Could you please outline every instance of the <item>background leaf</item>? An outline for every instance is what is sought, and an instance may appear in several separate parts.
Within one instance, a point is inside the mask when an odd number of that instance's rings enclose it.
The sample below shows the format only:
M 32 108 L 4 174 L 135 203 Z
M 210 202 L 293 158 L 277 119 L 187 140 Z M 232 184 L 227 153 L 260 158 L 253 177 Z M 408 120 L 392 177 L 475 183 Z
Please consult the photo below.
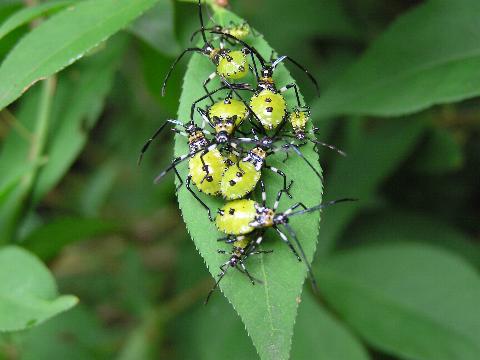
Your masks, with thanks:
M 359 119 L 352 121 L 347 132 L 344 149 L 348 153 L 347 157 L 338 161 L 330 171 L 326 181 L 328 185 L 325 200 L 332 200 L 346 195 L 360 200 L 356 203 L 348 206 L 340 206 L 325 212 L 324 217 L 324 222 L 319 238 L 319 253 L 324 254 L 331 251 L 345 227 L 355 216 L 362 207 L 368 205 L 375 196 L 375 191 L 384 180 L 393 172 L 412 150 L 413 145 L 417 142 L 426 124 L 420 119 L 396 119 L 369 129 L 361 123 Z
M 305 294 L 300 305 L 293 343 L 292 352 L 292 359 L 305 359 L 314 358 L 320 360 L 344 359 L 353 360 L 366 360 L 370 358 L 367 352 L 363 346 L 342 323 L 331 314 L 309 294 Z
M 48 270 L 39 260 L 23 249 L 14 246 L 0 247 L 0 331 L 11 331 L 24 329 L 38 324 L 74 306 L 78 301 L 76 297 L 68 295 L 58 296 L 54 280 Z
M 461 0 L 453 2 L 446 0 L 435 0 L 421 5 L 401 17 L 371 45 L 369 49 L 338 81 L 325 91 L 319 103 L 319 113 L 322 117 L 338 114 L 369 114 L 383 116 L 392 116 L 415 112 L 436 104 L 458 101 L 480 95 L 477 84 L 480 80 L 477 70 L 480 64 L 480 25 L 476 15 L 480 10 L 480 3 L 475 0 Z
M 60 252 L 63 247 L 74 242 L 114 232 L 119 229 L 119 225 L 114 223 L 99 219 L 85 219 L 84 218 L 61 218 L 39 227 L 29 234 L 26 238 L 22 240 L 22 245 L 26 248 L 34 253 L 42 259 L 46 261 L 50 260 Z
M 330 305 L 341 314 L 342 318 L 372 345 L 384 351 L 398 355 L 403 358 L 427 360 L 458 359 L 476 359 L 480 351 L 480 315 L 477 309 L 480 298 L 480 278 L 477 272 L 468 264 L 458 257 L 431 246 L 416 244 L 396 244 L 394 245 L 381 245 L 347 252 L 335 256 L 321 263 L 318 270 L 322 293 Z
M 173 25 L 174 16 L 173 1 L 171 0 L 161 0 L 151 9 L 142 16 L 130 26 L 130 31 L 147 43 L 160 53 L 172 56 L 179 53 L 180 49 L 175 37 Z
M 6 35 L 10 32 L 23 25 L 27 24 L 31 21 L 39 17 L 44 15 L 48 15 L 56 12 L 69 5 L 75 3 L 70 0 L 65 1 L 59 1 L 42 4 L 35 6 L 29 6 L 21 9 L 15 13 L 2 23 L 0 27 L 0 40 Z
M 42 154 L 41 164 L 36 165 L 31 157 L 32 138 L 36 124 L 40 95 L 36 88 L 28 94 L 15 116 L 10 116 L 17 125 L 12 127 L 10 136 L 4 141 L 0 163 L 0 167 L 6 175 L 0 179 L 0 187 L 35 173 L 35 181 L 31 188 L 19 185 L 7 198 L 4 205 L 0 205 L 0 238 L 6 239 L 12 236 L 9 229 L 17 222 L 22 220 L 22 215 L 35 205 L 58 183 L 85 145 L 90 130 L 95 124 L 103 109 L 103 102 L 112 85 L 114 75 L 126 46 L 126 38 L 119 35 L 108 42 L 102 51 L 81 61 L 78 65 L 60 75 L 52 101 L 52 111 L 49 117 L 49 127 L 46 138 L 46 148 Z M 24 200 L 27 196 L 30 200 L 28 206 Z
M 222 282 L 221 288 L 242 319 L 262 359 L 288 359 L 298 303 L 295 299 L 300 295 L 306 272 L 303 264 L 299 263 L 286 246 L 272 234 L 265 242 L 266 246 L 274 249 L 274 257 L 260 255 L 255 259 L 248 260 L 252 275 L 263 281 L 263 286 L 253 286 L 240 274 L 230 272 Z M 209 221 L 206 213 L 186 189 L 182 188 L 178 194 L 181 211 L 188 229 L 198 249 L 205 260 L 212 275 L 217 275 L 219 265 L 225 261 L 224 256 L 215 252 L 219 246 L 215 239 L 221 236 Z M 268 162 L 284 171 L 289 179 L 294 181 L 292 193 L 295 200 L 284 200 L 279 210 L 284 209 L 295 201 L 303 201 L 308 207 L 317 204 L 321 201 L 321 187 L 318 178 L 305 164 L 294 155 L 284 164 L 278 159 L 283 159 L 283 154 Z M 183 122 L 188 121 L 191 103 L 202 95 L 203 91 L 200 79 L 206 79 L 214 69 L 209 60 L 203 56 L 194 54 L 191 59 L 184 80 L 184 87 L 180 102 L 178 117 Z M 317 238 L 319 213 L 292 219 L 292 226 L 296 231 L 309 259 L 312 258 Z M 272 205 L 277 192 L 282 187 L 277 175 L 264 172 L 264 177 L 268 191 L 268 204 Z M 251 43 L 266 57 L 270 56 L 271 49 L 261 37 L 251 39 Z M 279 68 L 276 77 L 278 84 L 286 84 L 292 81 L 285 68 Z M 185 137 L 176 138 L 175 151 L 176 156 L 187 152 Z M 309 145 L 301 148 L 307 158 L 314 163 L 318 163 L 317 155 Z M 218 15 L 219 21 L 226 23 L 231 19 L 237 22 L 243 21 L 226 11 Z M 211 199 L 201 195 L 214 212 L 223 202 L 218 199 Z M 286 96 L 288 104 L 294 104 L 294 93 Z M 187 175 L 187 169 L 184 165 L 180 173 L 184 179 Z M 256 306 L 251 306 L 251 299 L 255 299 Z
M 33 84 L 37 81 L 57 72 L 80 58 L 88 51 L 121 29 L 154 4 L 157 0 L 139 0 L 134 2 L 127 0 L 87 0 L 79 3 L 53 16 L 38 26 L 22 39 L 6 58 L 0 67 L 0 109 L 4 108 L 17 98 Z

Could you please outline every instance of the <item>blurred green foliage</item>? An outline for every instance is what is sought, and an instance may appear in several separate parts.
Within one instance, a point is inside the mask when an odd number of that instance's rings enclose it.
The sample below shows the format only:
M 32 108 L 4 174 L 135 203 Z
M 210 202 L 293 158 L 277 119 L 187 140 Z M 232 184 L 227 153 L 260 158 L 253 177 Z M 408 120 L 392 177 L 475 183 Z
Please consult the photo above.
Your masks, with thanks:
M 355 0 L 298 1 L 278 0 L 230 0 L 232 9 L 265 35 L 274 48 L 306 64 L 318 78 L 325 96 L 317 100 L 301 74 L 292 70 L 312 108 L 312 115 L 325 140 L 348 152 L 346 159 L 322 149 L 321 160 L 325 175 L 325 199 L 330 200 L 342 196 L 359 197 L 356 206 L 331 208 L 323 213 L 315 268 L 321 292 L 319 298 L 311 295 L 307 286 L 301 299 L 292 342 L 291 359 L 479 359 L 480 249 L 479 245 L 480 191 L 480 105 L 476 77 L 479 37 L 476 0 L 447 1 Z M 54 302 L 59 293 L 76 295 L 81 304 L 39 325 L 23 331 L 0 333 L 0 359 L 250 359 L 258 356 L 242 322 L 223 295 L 217 294 L 206 308 L 202 303 L 213 281 L 187 233 L 175 200 L 173 177 L 154 186 L 151 179 L 170 162 L 173 152 L 173 138 L 164 133 L 140 168 L 135 165 L 142 144 L 165 119 L 175 117 L 180 95 L 183 69 L 177 69 L 165 98 L 160 97 L 161 82 L 174 56 L 188 44 L 189 34 L 199 26 L 193 3 L 161 0 L 131 24 L 142 11 L 127 16 L 108 34 L 124 29 L 62 71 L 63 59 L 46 73 L 56 75 L 35 85 L 0 113 L 0 253 L 21 247 L 18 260 L 9 255 L 9 261 L 0 262 L 0 274 L 16 284 L 0 283 L 0 332 L 5 299 L 33 279 L 32 301 Z M 0 59 L 4 60 L 17 42 L 37 29 L 22 25 L 0 39 Z M 0 25 L 24 7 L 53 1 L 1 1 Z M 30 156 L 41 118 L 48 120 L 37 158 Z M 32 57 L 46 52 L 33 44 L 28 47 Z M 83 51 L 98 43 L 81 43 Z M 27 69 L 33 58 L 22 57 Z M 13 82 L 0 84 L 0 89 L 12 86 Z M 45 262 L 49 272 L 33 255 Z M 56 312 L 45 312 L 44 320 Z

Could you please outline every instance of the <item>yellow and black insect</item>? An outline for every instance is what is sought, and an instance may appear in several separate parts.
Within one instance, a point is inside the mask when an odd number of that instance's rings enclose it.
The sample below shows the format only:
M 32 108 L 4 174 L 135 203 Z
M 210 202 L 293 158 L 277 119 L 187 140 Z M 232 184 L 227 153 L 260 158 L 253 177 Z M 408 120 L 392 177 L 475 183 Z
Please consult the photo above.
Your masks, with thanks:
M 222 78 L 230 80 L 238 80 L 244 78 L 249 72 L 249 66 L 247 56 L 250 55 L 258 77 L 256 66 L 253 55 L 254 50 L 244 42 L 236 38 L 231 39 L 236 43 L 245 46 L 240 50 L 232 50 L 224 48 L 216 48 L 206 37 L 202 11 L 201 0 L 198 1 L 199 16 L 201 27 L 200 32 L 202 36 L 204 44 L 202 48 L 194 47 L 185 49 L 177 58 L 173 63 L 165 78 L 162 87 L 162 95 L 164 95 L 167 83 L 170 76 L 176 65 L 187 52 L 195 52 L 200 53 L 208 57 L 216 66 L 216 70 L 203 82 L 203 86 L 207 94 L 209 93 L 207 87 L 208 83 L 218 75 Z M 213 104 L 213 98 L 210 98 Z
M 277 138 L 281 138 L 285 140 L 290 139 L 290 146 L 300 147 L 306 145 L 308 141 L 312 143 L 316 146 L 318 145 L 326 147 L 338 153 L 343 156 L 347 156 L 345 152 L 332 145 L 319 140 L 318 140 L 316 136 L 320 129 L 314 126 L 310 129 L 307 128 L 310 121 L 310 115 L 311 117 L 310 109 L 302 109 L 296 108 L 288 114 L 288 121 L 292 127 L 292 132 L 280 132 L 277 136 Z
M 241 144 L 249 143 L 255 146 L 247 152 L 245 157 L 239 159 L 234 165 L 228 167 L 222 177 L 221 184 L 221 193 L 224 198 L 228 200 L 238 199 L 242 198 L 252 191 L 253 191 L 261 177 L 261 172 L 264 168 L 273 172 L 282 177 L 283 181 L 283 190 L 291 197 L 288 191 L 287 182 L 287 178 L 284 172 L 272 166 L 267 165 L 266 161 L 268 157 L 280 151 L 285 152 L 288 156 L 288 151 L 291 149 L 309 166 L 320 180 L 322 176 L 309 160 L 305 157 L 297 145 L 293 143 L 289 143 L 285 137 L 277 136 L 270 137 L 265 135 L 262 139 L 259 139 L 257 133 L 252 128 L 253 138 L 247 137 L 237 137 L 231 141 Z M 278 142 L 282 142 L 282 146 L 277 146 Z
M 240 40 L 246 40 L 250 34 L 256 37 L 259 35 L 250 26 L 247 22 L 237 23 L 230 21 L 228 25 L 226 26 L 215 25 L 209 28 L 205 28 L 205 31 L 214 31 L 228 34 Z M 232 45 L 236 44 L 229 39 L 229 38 L 218 35 L 211 40 L 220 40 L 220 47 L 223 48 L 224 46 L 224 42 L 228 42 L 231 46 Z M 191 35 L 190 42 L 203 30 L 199 29 Z
M 345 152 L 332 145 L 317 139 L 316 135 L 320 130 L 315 127 L 308 129 L 311 113 L 309 107 L 305 106 L 301 107 L 295 107 L 290 113 L 286 109 L 286 103 L 282 95 L 277 92 L 275 98 L 271 97 L 264 100 L 260 97 L 253 96 L 249 104 L 242 100 L 245 106 L 249 110 L 253 117 L 262 124 L 263 128 L 254 126 L 254 128 L 261 131 L 263 130 L 276 129 L 275 133 L 272 138 L 274 142 L 281 140 L 286 141 L 285 147 L 293 149 L 299 156 L 303 157 L 298 148 L 305 145 L 310 142 L 317 146 L 323 146 L 335 151 L 341 155 L 346 156 Z M 237 89 L 254 91 L 247 88 L 246 84 L 230 84 L 225 81 L 227 87 L 241 99 Z M 272 108 L 266 108 L 261 106 L 262 100 L 269 104 L 273 103 Z M 288 123 L 292 126 L 292 132 L 284 131 L 284 126 Z M 267 90 L 263 94 L 267 94 L 274 90 Z M 318 172 L 309 164 L 310 167 L 318 174 Z M 260 115 L 254 111 L 261 111 Z M 251 125 L 256 125 L 252 121 Z M 270 124 L 266 128 L 265 124 Z M 297 90 L 297 99 L 299 99 Z
M 228 200 L 240 199 L 244 197 L 252 191 L 253 191 L 261 177 L 261 171 L 265 168 L 282 177 L 283 181 L 283 188 L 289 196 L 287 185 L 287 178 L 284 172 L 272 166 L 267 165 L 266 160 L 267 157 L 275 152 L 267 150 L 262 146 L 256 146 L 247 152 L 246 156 L 242 158 L 235 164 L 229 167 L 222 176 L 220 187 L 221 193 L 224 198 Z
M 168 173 L 173 170 L 180 183 L 177 189 L 183 185 L 183 180 L 179 174 L 176 167 L 184 161 L 188 159 L 189 173 L 185 182 L 186 188 L 203 207 L 207 210 L 209 219 L 213 221 L 210 209 L 198 196 L 191 188 L 191 182 L 202 192 L 208 195 L 216 196 L 221 194 L 220 187 L 222 176 L 226 169 L 233 161 L 223 156 L 217 148 L 217 144 L 209 140 L 206 135 L 210 133 L 194 124 L 193 120 L 185 124 L 177 120 L 167 120 L 153 135 L 143 146 L 139 158 L 139 163 L 152 142 L 168 124 L 174 125 L 171 130 L 179 134 L 188 138 L 189 151 L 188 153 L 174 159 L 171 164 L 158 175 L 155 179 L 156 184 Z M 174 126 L 181 126 L 184 130 L 183 132 Z
M 282 195 L 287 192 L 283 189 L 278 192 L 275 202 L 272 208 L 266 206 L 266 195 L 264 183 L 260 180 L 262 192 L 262 202 L 260 203 L 250 199 L 241 199 L 228 202 L 219 210 L 215 221 L 218 229 L 225 234 L 233 236 L 243 236 L 262 229 L 273 228 L 277 233 L 282 241 L 287 244 L 292 252 L 299 261 L 304 261 L 306 265 L 313 287 L 316 288 L 316 284 L 311 267 L 294 230 L 289 224 L 290 218 L 296 216 L 318 211 L 329 206 L 342 202 L 349 201 L 353 201 L 353 199 L 341 199 L 310 207 L 305 206 L 302 202 L 297 202 L 281 213 L 277 211 Z M 288 234 L 293 240 L 298 250 L 297 250 L 281 227 L 285 228 Z M 261 244 L 256 242 L 257 245 Z
M 224 85 L 212 91 L 193 102 L 191 108 L 190 118 L 193 122 L 195 110 L 196 108 L 202 119 L 202 129 L 207 124 L 211 127 L 215 135 L 215 141 L 220 144 L 226 144 L 234 136 L 235 130 L 245 135 L 238 129 L 245 119 L 249 117 L 250 112 L 246 105 L 241 100 L 235 99 L 231 96 L 234 91 L 230 90 L 227 96 L 222 100 L 218 101 L 204 109 L 197 107 L 198 104 L 216 93 L 223 90 L 229 89 L 228 86 Z M 238 90 L 244 90 L 244 84 L 232 84 L 232 87 Z
M 275 70 L 279 64 L 287 60 L 297 66 L 307 75 L 314 85 L 319 95 L 319 88 L 318 83 L 311 73 L 306 68 L 290 57 L 285 55 L 280 56 L 273 60 L 268 62 L 262 57 L 260 53 L 253 48 L 251 48 L 261 65 L 261 74 L 257 76 L 257 87 L 249 89 L 254 93 L 249 102 L 248 106 L 256 120 L 258 120 L 265 130 L 272 130 L 284 124 L 288 115 L 288 110 L 286 101 L 282 94 L 289 89 L 294 89 L 298 109 L 309 109 L 306 105 L 301 103 L 298 87 L 294 82 L 278 88 L 273 78 Z M 215 31 L 211 31 L 212 33 L 219 34 L 231 39 L 235 39 L 232 35 Z M 228 78 L 222 80 L 229 86 Z M 236 91 L 233 87 L 232 91 Z
M 229 268 L 235 268 L 242 273 L 246 275 L 253 285 L 257 282 L 260 283 L 262 282 L 254 278 L 248 271 L 245 265 L 245 261 L 251 256 L 254 255 L 272 253 L 272 250 L 257 250 L 258 246 L 263 242 L 263 230 L 255 234 L 243 235 L 234 238 L 228 237 L 220 239 L 219 240 L 232 244 L 232 248 L 230 252 L 223 250 L 218 250 L 218 253 L 230 255 L 229 259 L 219 267 L 221 271 L 215 284 L 210 291 L 205 301 L 207 304 L 215 289 L 217 288 L 220 282 L 226 274 Z

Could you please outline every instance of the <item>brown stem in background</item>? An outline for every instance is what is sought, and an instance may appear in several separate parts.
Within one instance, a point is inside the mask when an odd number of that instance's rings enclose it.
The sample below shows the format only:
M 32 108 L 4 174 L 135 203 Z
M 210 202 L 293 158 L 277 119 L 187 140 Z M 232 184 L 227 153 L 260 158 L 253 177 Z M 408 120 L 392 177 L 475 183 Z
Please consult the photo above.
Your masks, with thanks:
M 227 0 L 214 0 L 214 2 L 217 6 L 225 8 L 229 6 L 229 1 Z

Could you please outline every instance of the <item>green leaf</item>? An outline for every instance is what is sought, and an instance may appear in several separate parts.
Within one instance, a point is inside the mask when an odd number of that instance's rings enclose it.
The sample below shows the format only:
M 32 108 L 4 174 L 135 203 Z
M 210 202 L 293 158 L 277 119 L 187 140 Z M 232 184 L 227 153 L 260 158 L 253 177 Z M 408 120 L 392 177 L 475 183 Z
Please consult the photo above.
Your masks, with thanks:
M 322 293 L 327 301 L 355 331 L 373 346 L 381 350 L 403 358 L 424 360 L 477 359 L 480 352 L 480 314 L 477 309 L 480 299 L 480 277 L 474 269 L 459 257 L 431 246 L 408 244 L 398 244 L 372 247 L 343 253 L 326 260 L 319 267 L 318 275 Z
M 480 269 L 480 246 L 467 235 L 459 229 L 445 221 L 414 210 L 401 210 L 381 209 L 381 211 L 371 214 L 367 217 L 362 217 L 358 224 L 343 237 L 348 241 L 360 244 L 368 244 L 373 243 L 378 244 L 387 242 L 390 243 L 406 242 L 425 243 L 443 247 L 463 257 L 476 267 Z
M 44 260 L 50 260 L 60 252 L 62 248 L 69 244 L 86 239 L 105 234 L 110 233 L 119 229 L 119 225 L 114 223 L 99 219 L 67 218 L 61 218 L 46 224 L 36 229 L 22 240 L 22 245 L 26 248 L 31 251 Z
M 306 293 L 300 305 L 293 343 L 292 354 L 292 359 L 309 359 L 314 358 L 318 360 L 346 359 L 351 360 L 367 360 L 370 358 L 366 350 L 363 346 L 340 321 L 335 318 L 319 304 L 315 302 L 314 297 Z
M 105 49 L 81 62 L 75 72 L 70 72 L 59 82 L 57 93 L 52 111 L 51 128 L 50 135 L 46 145 L 48 157 L 48 162 L 40 171 L 32 194 L 33 202 L 37 202 L 60 181 L 79 154 L 87 142 L 90 129 L 94 127 L 103 109 L 105 98 L 111 89 L 116 71 L 122 58 L 123 53 L 126 47 L 126 38 L 119 35 L 108 42 Z
M 296 300 L 301 294 L 303 281 L 306 275 L 305 265 L 297 261 L 286 245 L 270 231 L 264 243 L 266 248 L 274 248 L 274 255 L 260 255 L 249 260 L 248 266 L 253 275 L 262 281 L 263 285 L 254 286 L 239 272 L 230 272 L 221 283 L 222 290 L 242 319 L 262 359 L 285 359 L 289 357 L 294 324 L 298 304 Z M 217 253 L 219 245 L 216 240 L 221 235 L 209 221 L 206 212 L 183 187 L 177 195 L 184 220 L 197 248 L 204 259 L 212 275 L 218 275 L 218 266 L 225 261 L 225 256 Z M 285 164 L 281 162 L 285 155 L 281 154 L 269 160 L 269 164 L 283 170 L 289 179 L 294 181 L 292 189 L 293 200 L 285 199 L 280 206 L 281 211 L 296 201 L 304 202 L 308 207 L 321 202 L 322 187 L 314 172 L 293 154 Z M 183 122 L 188 121 L 191 103 L 204 94 L 201 82 L 215 69 L 207 57 L 195 54 L 191 59 L 184 80 L 184 86 L 177 117 Z M 296 231 L 309 260 L 311 260 L 316 246 L 318 231 L 319 214 L 316 213 L 293 219 L 291 225 Z M 278 176 L 264 171 L 263 177 L 266 182 L 268 203 L 271 207 L 277 192 L 282 186 Z M 266 56 L 270 56 L 271 49 L 261 36 L 248 41 Z M 275 78 L 281 86 L 293 81 L 284 67 L 279 67 Z M 184 137 L 176 137 L 175 156 L 187 153 L 188 148 Z M 318 164 L 318 157 L 311 146 L 306 146 L 301 148 L 307 158 L 314 164 Z M 214 212 L 225 202 L 202 195 L 200 195 Z M 244 21 L 226 11 L 217 15 L 218 21 Z M 294 105 L 294 93 L 287 94 L 287 103 Z M 187 176 L 186 164 L 179 170 L 183 179 Z
M 32 172 L 36 174 L 34 182 L 29 189 L 22 181 L 17 181 L 18 186 L 5 201 L 9 203 L 0 207 L 0 238 L 10 238 L 15 222 L 22 218 L 21 212 L 28 210 L 24 208 L 22 198 L 31 191 L 32 199 L 29 203 L 32 207 L 41 200 L 45 194 L 53 188 L 67 171 L 84 146 L 88 138 L 88 130 L 94 126 L 103 108 L 103 102 L 112 85 L 114 75 L 125 47 L 125 37 L 119 35 L 110 40 L 104 49 L 96 54 L 81 61 L 70 70 L 63 73 L 59 77 L 53 100 L 52 110 L 48 120 L 49 126 L 46 142 L 46 148 L 41 163 L 35 166 L 30 158 L 32 143 L 31 136 L 25 134 L 34 131 L 37 118 L 39 99 L 38 89 L 34 88 L 24 99 L 20 105 L 17 118 L 11 121 L 15 121 L 19 124 L 11 130 L 4 143 L 0 157 L 0 169 L 8 175 L 0 178 L 0 188 L 16 180 L 21 176 L 28 176 Z M 23 128 L 23 132 L 18 131 L 17 128 Z
M 94 312 L 86 308 L 85 305 L 79 305 L 74 309 L 39 326 L 26 332 L 21 334 L 21 342 L 18 347 L 22 360 L 38 360 L 61 359 L 86 360 L 104 358 L 101 354 L 105 355 L 105 349 L 109 348 L 111 339 L 106 330 L 102 327 Z
M 39 80 L 55 73 L 79 59 L 88 51 L 124 27 L 154 4 L 156 0 L 88 0 L 79 3 L 51 17 L 25 36 L 9 54 L 0 67 L 0 109 L 4 108 L 17 98 L 33 84 Z
M 454 102 L 480 95 L 479 86 L 480 76 L 477 70 L 480 65 L 480 26 L 477 16 L 480 10 L 480 3 L 476 0 L 462 0 L 456 1 L 438 0 L 425 3 L 402 16 L 384 33 L 379 36 L 363 56 L 336 83 L 326 90 L 320 101 L 319 107 L 320 115 L 327 116 L 338 114 L 367 114 L 383 116 L 392 116 L 415 112 L 436 104 Z
M 58 296 L 54 279 L 46 267 L 35 257 L 21 248 L 14 246 L 0 247 L 0 331 L 11 331 L 20 330 L 37 325 L 50 318 L 73 307 L 79 300 L 75 297 L 70 295 Z
M 73 1 L 69 0 L 60 1 L 42 4 L 35 6 L 31 6 L 23 8 L 15 13 L 2 23 L 0 27 L 0 40 L 6 35 L 17 28 L 28 23 L 33 20 L 41 16 L 48 15 L 55 13 L 67 6 L 74 3 Z
M 371 129 L 366 128 L 361 119 L 353 120 L 349 125 L 350 137 L 344 149 L 348 153 L 347 157 L 336 161 L 327 178 L 328 187 L 324 198 L 330 200 L 345 196 L 359 198 L 358 202 L 349 206 L 340 206 L 325 212 L 323 224 L 319 239 L 319 252 L 323 254 L 331 250 L 342 231 L 364 205 L 368 203 L 375 194 L 380 185 L 401 163 L 413 149 L 425 127 L 425 121 L 419 117 L 410 119 L 392 119 L 385 123 L 379 124 Z
M 175 56 L 180 51 L 179 46 L 174 33 L 174 15 L 173 2 L 170 0 L 162 0 L 130 26 L 130 31 L 143 40 L 160 53 L 171 56 Z
M 200 304 L 191 311 L 182 315 L 176 319 L 173 325 L 173 333 L 177 342 L 176 347 L 179 351 L 179 358 L 187 360 L 217 360 L 228 359 L 235 360 L 254 359 L 258 357 L 252 344 L 238 316 L 228 303 L 224 298 L 212 298 L 211 303 L 206 307 Z M 216 339 L 212 342 L 212 335 Z
M 430 132 L 427 141 L 422 147 L 420 153 L 416 157 L 412 166 L 412 168 L 421 173 L 436 175 L 457 170 L 464 164 L 464 156 L 459 142 L 454 138 L 454 134 L 450 131 L 446 129 L 438 127 L 434 127 Z
M 209 360 L 221 360 L 227 358 L 233 360 L 256 359 L 254 348 L 250 342 L 244 328 L 235 313 L 224 298 L 213 298 L 206 308 L 201 305 L 175 319 L 172 330 L 176 340 L 176 347 L 179 351 L 179 358 L 184 359 Z M 340 321 L 336 319 L 314 300 L 312 295 L 306 293 L 303 297 L 299 307 L 293 340 L 291 359 L 299 359 L 334 360 L 338 359 L 359 360 L 368 360 L 369 356 L 362 345 Z M 210 341 L 213 333 L 215 337 L 215 342 Z

